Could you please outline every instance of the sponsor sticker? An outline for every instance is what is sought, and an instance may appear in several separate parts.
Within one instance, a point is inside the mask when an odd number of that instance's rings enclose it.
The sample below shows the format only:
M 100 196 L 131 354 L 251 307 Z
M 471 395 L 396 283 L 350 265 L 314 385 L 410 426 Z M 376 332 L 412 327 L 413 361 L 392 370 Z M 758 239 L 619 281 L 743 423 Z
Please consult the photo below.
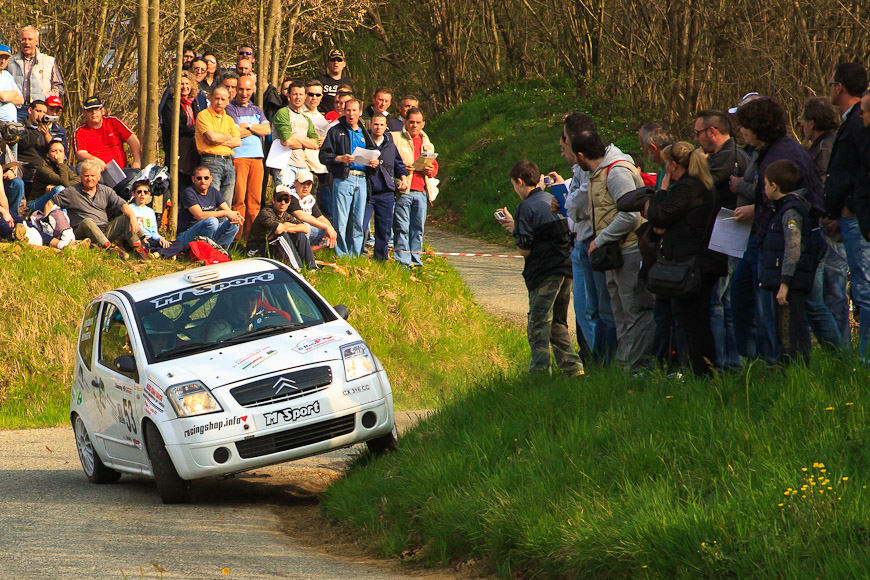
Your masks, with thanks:
M 315 349 L 340 339 L 333 335 L 327 335 L 325 336 L 317 337 L 300 341 L 293 350 L 300 353 L 307 353 Z
M 156 415 L 164 412 L 164 393 L 151 384 L 147 382 L 143 391 L 145 402 L 145 408 L 147 413 L 149 407 L 154 411 L 153 413 L 149 412 L 149 414 Z
M 263 414 L 266 427 L 278 424 L 282 421 L 286 423 L 292 423 L 304 418 L 310 417 L 319 414 L 321 410 L 321 405 L 319 401 L 307 405 L 296 407 L 289 407 L 284 409 Z
M 239 360 L 235 361 L 233 367 L 242 369 L 255 368 L 276 354 L 277 354 L 277 350 L 270 346 L 266 346 L 261 348 L 260 348 Z
M 156 309 L 160 310 L 168 306 L 183 301 L 186 296 L 191 297 L 200 296 L 210 294 L 217 294 L 231 288 L 251 285 L 260 282 L 269 282 L 274 280 L 274 274 L 270 273 L 259 274 L 222 281 L 217 283 L 205 285 L 193 288 L 187 288 L 151 299 L 150 301 Z
M 365 385 L 360 385 L 347 388 L 342 391 L 342 395 L 349 396 L 359 394 L 369 391 L 371 387 L 367 384 L 363 384 Z
M 227 418 L 222 421 L 210 421 L 201 425 L 197 425 L 184 431 L 184 438 L 196 435 L 201 435 L 207 432 L 214 431 L 219 431 L 224 428 L 233 427 L 244 423 L 247 421 L 248 415 L 244 416 Z

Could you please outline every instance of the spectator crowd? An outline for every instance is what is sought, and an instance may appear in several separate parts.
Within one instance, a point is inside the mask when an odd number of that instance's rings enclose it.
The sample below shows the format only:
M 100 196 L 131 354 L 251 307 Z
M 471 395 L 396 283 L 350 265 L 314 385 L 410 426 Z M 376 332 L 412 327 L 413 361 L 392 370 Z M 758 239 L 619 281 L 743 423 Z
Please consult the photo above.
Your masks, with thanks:
M 409 268 L 423 266 L 420 257 L 427 208 L 438 193 L 435 149 L 424 130 L 424 115 L 415 96 L 405 96 L 391 115 L 392 90 L 380 87 L 366 104 L 354 92 L 353 81 L 345 74 L 346 60 L 343 50 L 330 50 L 323 75 L 306 81 L 286 78 L 279 87 L 257 85 L 254 48 L 240 45 L 234 68 L 223 69 L 214 52 L 200 55 L 185 45 L 179 87 L 180 108 L 175 110 L 175 78 L 170 78 L 159 103 L 159 119 L 167 166 L 174 157 L 178 161 L 179 201 L 176 240 L 167 240 L 159 233 L 168 216 L 163 195 L 170 185 L 167 169 L 153 164 L 142 168 L 142 149 L 137 135 L 119 118 L 108 114 L 99 94 L 84 100 L 82 120 L 69 138 L 61 120 L 66 89 L 55 59 L 39 51 L 39 29 L 27 26 L 18 32 L 18 53 L 0 43 L 0 152 L 3 156 L 3 178 L 0 193 L 0 238 L 60 248 L 92 245 L 127 260 L 131 253 L 143 260 L 170 258 L 192 250 L 191 241 L 206 240 L 226 250 L 234 243 L 249 256 L 262 255 L 284 260 L 298 268 L 317 268 L 314 253 L 324 247 L 333 248 L 338 257 L 358 257 L 372 244 L 375 259 L 386 261 L 393 246 L 396 261 Z M 177 148 L 170 139 L 174 119 L 180 120 Z M 263 108 L 254 103 L 258 90 L 262 91 Z
M 506 207 L 495 213 L 526 259 L 523 273 L 529 293 L 530 371 L 549 370 L 551 347 L 559 368 L 568 375 L 582 375 L 584 361 L 613 362 L 635 373 L 659 365 L 705 374 L 743 367 L 745 361 L 760 358 L 771 364 L 808 363 L 812 336 L 825 348 L 837 350 L 851 347 L 851 315 L 858 320 L 858 356 L 867 361 L 870 338 L 870 99 L 867 70 L 859 63 L 841 63 L 829 77 L 830 96 L 807 98 L 799 122 L 807 148 L 790 135 L 783 106 L 772 98 L 749 92 L 733 109 L 699 111 L 692 129 L 695 144 L 676 140 L 665 122 L 649 121 L 637 131 L 641 152 L 634 157 L 602 139 L 591 116 L 577 111 L 565 117 L 559 147 L 572 172 L 567 182 L 557 171 L 544 177 L 534 163 L 519 160 L 509 172 L 510 183 L 521 200 L 514 217 Z M 393 92 L 379 87 L 367 104 L 355 93 L 342 49 L 329 51 L 324 74 L 308 80 L 286 79 L 277 88 L 257 82 L 254 48 L 240 45 L 234 67 L 223 69 L 215 54 L 184 47 L 178 111 L 173 96 L 174 78 L 163 92 L 159 113 L 166 160 L 177 159 L 180 191 L 176 240 L 161 237 L 168 177 L 163 167 L 142 167 L 140 140 L 122 120 L 108 114 L 98 94 L 84 100 L 83 119 L 69 138 L 62 121 L 66 89 L 55 59 L 39 51 L 39 30 L 30 26 L 19 30 L 17 52 L 0 44 L 0 132 L 4 174 L 0 191 L 0 237 L 55 247 L 93 246 L 127 259 L 130 251 L 143 260 L 174 257 L 204 238 L 226 250 L 235 242 L 250 256 L 273 256 L 299 268 L 316 268 L 315 251 L 328 246 L 340 257 L 359 257 L 370 242 L 375 260 L 393 259 L 409 269 L 419 267 L 428 207 L 438 194 L 438 163 L 417 98 L 405 94 L 392 114 Z M 745 250 L 737 257 L 709 249 L 711 234 L 724 208 L 735 222 L 752 227 Z M 580 354 L 572 349 L 566 322 L 572 291 Z M 175 118 L 180 126 L 177 150 L 168 138 Z M 659 168 L 656 175 L 642 174 L 643 156 Z M 548 186 L 566 191 L 560 200 L 546 191 Z M 263 108 L 253 103 L 261 90 Z

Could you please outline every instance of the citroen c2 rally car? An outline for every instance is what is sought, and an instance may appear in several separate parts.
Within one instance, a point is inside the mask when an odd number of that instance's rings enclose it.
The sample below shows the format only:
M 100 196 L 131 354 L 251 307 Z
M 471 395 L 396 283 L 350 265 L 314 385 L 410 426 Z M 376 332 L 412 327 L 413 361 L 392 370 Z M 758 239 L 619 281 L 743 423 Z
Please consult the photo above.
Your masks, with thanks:
M 190 501 L 191 479 L 230 474 L 316 454 L 365 441 L 375 454 L 394 448 L 397 442 L 391 387 L 380 361 L 372 354 L 358 333 L 345 320 L 348 310 L 340 305 L 333 308 L 302 278 L 278 262 L 264 259 L 249 259 L 184 271 L 148 280 L 98 295 L 86 308 L 80 331 L 69 411 L 85 476 L 93 483 L 115 483 L 123 472 L 153 476 L 164 504 Z

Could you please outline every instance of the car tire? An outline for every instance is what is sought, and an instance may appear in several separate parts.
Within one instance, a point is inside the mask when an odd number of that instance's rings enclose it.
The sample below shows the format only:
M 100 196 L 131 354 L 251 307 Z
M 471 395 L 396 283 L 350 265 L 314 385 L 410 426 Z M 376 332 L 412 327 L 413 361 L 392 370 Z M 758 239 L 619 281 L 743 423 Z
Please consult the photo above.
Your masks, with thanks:
M 145 430 L 147 449 L 158 491 L 164 504 L 190 503 L 191 499 L 191 482 L 181 478 L 175 468 L 158 428 L 152 423 L 148 423 Z
M 79 457 L 84 472 L 90 482 L 97 484 L 107 484 L 117 482 L 121 476 L 120 472 L 105 466 L 94 448 L 88 432 L 83 420 L 80 415 L 75 414 L 73 422 L 76 444 Z
M 394 424 L 392 431 L 388 434 L 365 441 L 369 451 L 374 455 L 382 455 L 396 450 L 398 446 L 398 433 Z

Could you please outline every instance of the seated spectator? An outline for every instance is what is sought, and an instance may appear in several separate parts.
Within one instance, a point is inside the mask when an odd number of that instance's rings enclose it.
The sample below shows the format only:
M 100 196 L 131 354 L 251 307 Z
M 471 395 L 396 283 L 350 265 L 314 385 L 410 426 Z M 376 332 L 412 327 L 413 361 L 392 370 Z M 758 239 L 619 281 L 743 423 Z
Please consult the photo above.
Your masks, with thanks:
M 308 237 L 309 226 L 297 219 L 288 211 L 292 198 L 285 185 L 279 187 L 272 199 L 271 205 L 263 207 L 255 220 L 248 238 L 246 250 L 249 257 L 258 256 L 270 256 L 281 260 L 297 270 L 306 267 L 312 269 L 317 268 Z
M 183 242 L 179 241 L 171 243 L 159 233 L 159 221 L 153 209 L 147 205 L 151 202 L 151 183 L 146 179 L 137 181 L 132 186 L 132 198 L 129 204 L 134 213 L 145 236 L 142 242 L 144 247 L 150 254 L 152 258 L 171 257 L 183 251 Z
M 68 150 L 68 139 L 66 129 L 61 125 L 59 120 L 63 112 L 63 106 L 61 98 L 56 96 L 50 96 L 45 99 L 48 111 L 47 114 L 50 117 L 58 117 L 57 121 L 52 120 L 50 128 L 53 140 L 58 140 L 63 143 L 64 148 Z
M 200 104 L 196 98 L 194 91 L 197 84 L 192 74 L 187 71 L 181 71 L 181 95 L 178 152 L 179 190 L 191 186 L 193 170 L 201 164 L 195 141 L 195 120 L 200 111 Z M 173 102 L 172 93 L 170 84 L 170 95 L 162 109 L 161 135 L 165 153 L 166 165 L 168 166 L 173 155 L 171 136 L 172 125 L 174 118 L 172 112 Z
M 87 159 L 79 164 L 80 183 L 72 186 L 57 194 L 46 204 L 44 213 L 49 215 L 55 204 L 66 210 L 76 239 L 89 239 L 97 246 L 117 255 L 122 259 L 127 259 L 128 254 L 114 244 L 127 242 L 142 260 L 150 258 L 142 246 L 144 235 L 132 210 L 112 189 L 99 183 L 101 165 L 97 159 Z
M 0 159 L 2 159 L 3 175 L 2 181 L 4 188 L 9 210 L 16 219 L 19 215 L 19 207 L 22 199 L 24 199 L 24 183 L 22 179 L 23 172 L 15 158 L 13 146 L 0 139 Z
M 10 211 L 10 206 L 8 202 L 2 180 L 0 180 L 0 239 L 11 240 L 19 238 L 16 234 L 19 231 L 23 233 L 24 231 L 17 227 L 24 220 L 15 213 L 14 217 Z
M 85 239 L 77 242 L 67 216 L 61 209 L 55 206 L 47 215 L 40 210 L 32 213 L 24 223 L 28 229 L 26 233 L 28 243 L 32 245 L 50 247 L 59 249 L 79 247 L 86 248 L 90 246 L 91 240 Z M 16 234 L 16 238 L 20 235 L 20 231 Z
M 42 165 L 36 172 L 27 205 L 30 212 L 43 211 L 47 201 L 65 189 L 80 183 L 80 178 L 66 163 L 65 146 L 59 141 L 53 141 L 49 146 L 48 151 Z
M 201 166 L 195 169 L 193 177 L 193 185 L 184 190 L 179 197 L 178 226 L 178 234 L 176 240 L 181 242 L 184 252 L 189 248 L 189 243 L 200 236 L 210 238 L 226 250 L 232 242 L 245 218 L 237 212 L 232 211 L 217 189 L 211 186 L 212 176 L 208 167 Z
M 337 235 L 331 223 L 322 213 L 312 193 L 314 186 L 314 178 L 311 172 L 307 170 L 301 170 L 296 174 L 293 189 L 284 187 L 284 191 L 288 191 L 292 197 L 288 212 L 300 221 L 310 225 L 309 240 L 314 251 L 326 246 L 334 249 Z
M 94 95 L 85 99 L 83 115 L 85 122 L 76 129 L 73 139 L 73 146 L 76 151 L 76 158 L 78 162 L 94 159 L 102 174 L 108 164 L 114 160 L 128 177 L 134 175 L 141 166 L 141 148 L 139 140 L 133 131 L 117 117 L 107 116 L 101 100 Z M 124 149 L 124 143 L 129 147 L 132 162 L 128 163 L 127 154 Z
M 17 145 L 17 159 L 22 165 L 25 196 L 30 197 L 30 191 L 37 169 L 42 167 L 52 136 L 50 129 L 51 124 L 43 120 L 47 112 L 46 101 L 38 100 L 30 103 L 24 123 L 25 127 L 25 132 L 20 138 Z

